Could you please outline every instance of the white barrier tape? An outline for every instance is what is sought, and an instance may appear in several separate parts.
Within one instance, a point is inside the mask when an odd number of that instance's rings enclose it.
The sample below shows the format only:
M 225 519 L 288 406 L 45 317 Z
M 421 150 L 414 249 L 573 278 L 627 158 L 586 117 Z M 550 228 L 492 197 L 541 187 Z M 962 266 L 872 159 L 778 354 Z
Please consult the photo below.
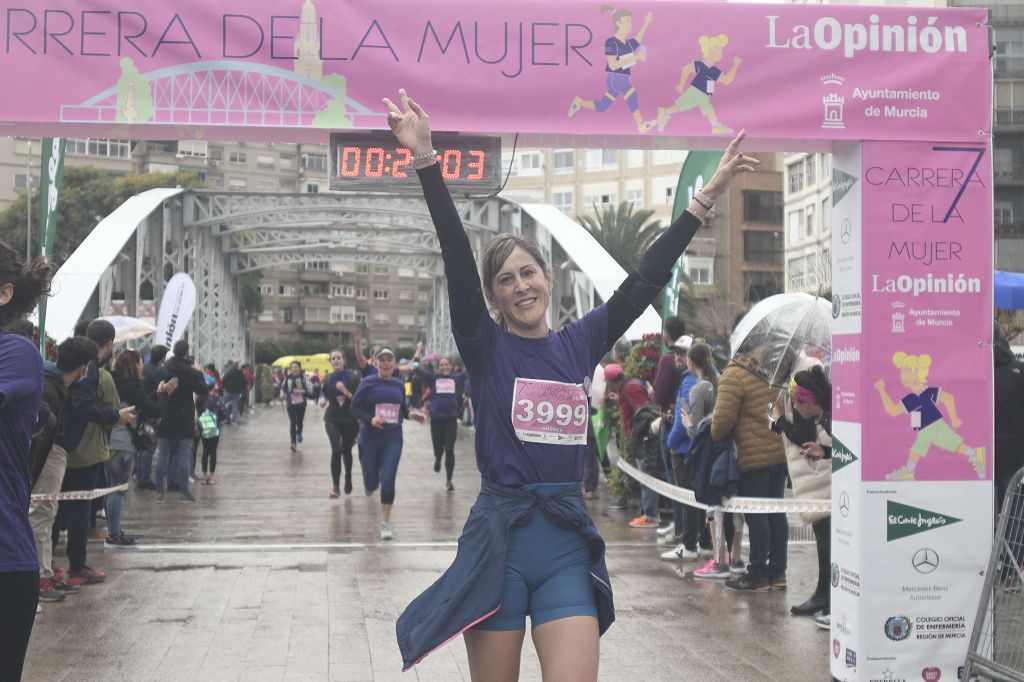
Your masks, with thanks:
M 120 491 L 126 491 L 130 488 L 127 482 L 118 486 L 84 491 L 68 491 L 55 494 L 32 494 L 29 500 L 34 501 L 56 500 L 63 501 L 74 500 L 78 501 L 87 500 L 91 500 L 103 497 L 113 492 Z
M 831 500 L 759 498 L 723 498 L 723 503 L 713 508 L 717 511 L 736 513 L 831 513 Z M 681 503 L 704 510 L 713 509 L 710 506 L 697 502 L 693 491 L 674 486 L 644 473 L 620 457 L 616 465 L 625 473 L 646 487 L 661 495 Z

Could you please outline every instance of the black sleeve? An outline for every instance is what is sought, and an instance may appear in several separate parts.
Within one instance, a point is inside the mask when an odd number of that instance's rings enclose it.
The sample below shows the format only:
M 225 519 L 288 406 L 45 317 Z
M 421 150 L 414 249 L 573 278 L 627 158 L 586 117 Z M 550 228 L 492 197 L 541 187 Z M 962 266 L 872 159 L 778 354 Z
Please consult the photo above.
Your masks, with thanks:
M 444 183 L 439 165 L 433 164 L 417 171 L 440 244 L 448 285 L 450 313 L 453 327 L 464 337 L 474 337 L 479 321 L 486 312 L 486 306 L 480 279 L 470 243 L 453 200 Z
M 90 363 L 87 379 L 73 386 L 69 393 L 69 401 L 76 418 L 86 422 L 96 423 L 102 426 L 111 426 L 118 422 L 120 414 L 118 410 L 101 406 L 97 402 L 98 369 L 96 363 Z
M 123 400 L 137 408 L 139 415 L 146 419 L 158 419 L 160 416 L 160 407 L 150 398 L 141 384 L 135 384 L 131 386 L 130 395 L 123 396 Z
M 608 314 L 608 347 L 612 346 L 655 299 L 670 279 L 673 266 L 680 258 L 703 221 L 688 211 L 684 212 L 645 252 L 635 270 L 631 272 L 607 302 Z

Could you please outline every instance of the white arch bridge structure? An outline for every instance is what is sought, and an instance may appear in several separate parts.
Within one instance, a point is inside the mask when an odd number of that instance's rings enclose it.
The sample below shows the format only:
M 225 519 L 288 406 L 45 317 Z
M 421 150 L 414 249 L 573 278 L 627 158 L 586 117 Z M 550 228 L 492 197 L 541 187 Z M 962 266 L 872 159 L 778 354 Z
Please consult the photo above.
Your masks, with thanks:
M 123 295 L 127 314 L 133 314 L 142 299 L 160 301 L 167 281 L 177 272 L 189 274 L 196 284 L 197 304 L 187 331 L 196 357 L 206 363 L 253 357 L 246 331 L 247 315 L 240 290 L 239 275 L 268 268 L 327 261 L 398 266 L 431 276 L 434 284 L 423 333 L 429 351 L 454 352 L 443 264 L 431 219 L 421 196 L 406 194 L 271 194 L 157 188 L 131 198 L 100 222 L 57 273 L 48 310 L 47 332 L 59 340 L 71 335 L 78 319 L 101 315 L 112 306 L 114 292 Z M 524 234 L 537 240 L 554 269 L 554 288 L 548 322 L 556 329 L 576 319 L 594 306 L 596 298 L 607 299 L 626 274 L 583 228 L 551 205 L 521 204 L 501 197 L 455 200 L 477 257 L 490 237 L 503 233 Z M 630 337 L 660 330 L 660 317 L 650 307 L 630 330 Z

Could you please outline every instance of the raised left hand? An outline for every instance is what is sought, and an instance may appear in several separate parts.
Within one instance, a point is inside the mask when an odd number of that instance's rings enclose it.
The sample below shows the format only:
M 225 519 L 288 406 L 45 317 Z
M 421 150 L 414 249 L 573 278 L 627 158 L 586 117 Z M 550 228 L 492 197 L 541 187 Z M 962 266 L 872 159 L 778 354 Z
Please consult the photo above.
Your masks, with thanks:
M 727 147 L 713 177 L 702 190 L 709 198 L 713 199 L 725 192 L 734 177 L 744 172 L 755 172 L 761 161 L 743 154 L 739 149 L 746 135 L 745 130 L 741 130 Z

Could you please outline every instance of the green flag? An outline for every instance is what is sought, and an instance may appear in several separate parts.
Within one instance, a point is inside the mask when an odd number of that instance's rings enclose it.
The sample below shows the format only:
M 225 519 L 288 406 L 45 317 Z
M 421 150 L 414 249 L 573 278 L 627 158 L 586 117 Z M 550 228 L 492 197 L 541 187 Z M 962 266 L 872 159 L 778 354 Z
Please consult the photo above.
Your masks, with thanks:
M 724 152 L 689 152 L 681 169 L 673 207 L 672 218 L 673 222 L 685 211 L 695 191 L 700 189 L 712 178 Z M 662 310 L 663 319 L 677 314 L 680 273 L 682 258 L 673 267 L 671 278 L 664 292 Z
M 42 157 L 40 178 L 39 233 L 40 256 L 51 257 L 57 220 L 57 210 L 65 150 L 65 138 L 44 138 L 42 142 Z M 45 343 L 46 297 L 39 302 L 39 317 L 38 321 L 40 345 L 40 352 L 45 356 Z

